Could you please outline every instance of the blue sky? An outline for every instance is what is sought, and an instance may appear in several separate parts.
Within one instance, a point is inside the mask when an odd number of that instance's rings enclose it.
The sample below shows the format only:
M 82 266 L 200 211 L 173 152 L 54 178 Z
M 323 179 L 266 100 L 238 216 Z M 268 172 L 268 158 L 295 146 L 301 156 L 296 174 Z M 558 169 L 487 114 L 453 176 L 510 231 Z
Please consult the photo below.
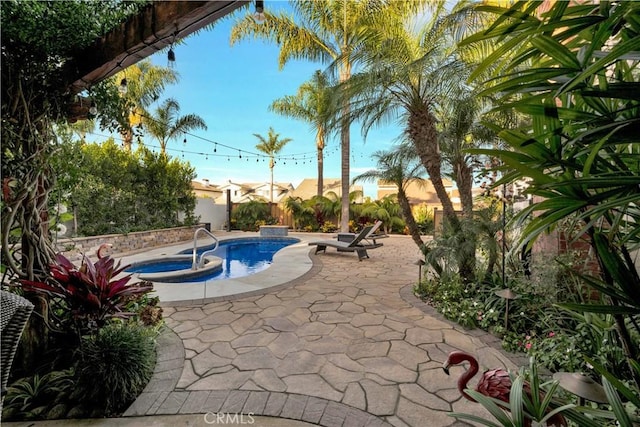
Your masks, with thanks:
M 311 77 L 315 70 L 324 68 L 323 64 L 297 61 L 289 62 L 281 72 L 278 68 L 277 57 L 279 50 L 276 45 L 254 40 L 245 40 L 231 47 L 229 41 L 230 31 L 235 18 L 217 21 L 215 27 L 190 36 L 174 48 L 176 56 L 175 70 L 179 73 L 179 84 L 166 88 L 162 99 L 173 97 L 179 102 L 181 115 L 192 113 L 201 115 L 209 129 L 193 131 L 184 145 L 182 138 L 169 142 L 167 150 L 171 156 L 181 157 L 196 169 L 197 179 L 208 179 L 214 184 L 222 184 L 229 180 L 236 182 L 268 182 L 270 178 L 268 160 L 257 159 L 255 146 L 259 141 L 253 134 L 267 135 L 270 126 L 281 136 L 294 139 L 280 153 L 289 159 L 275 162 L 274 177 L 275 182 L 289 182 L 296 186 L 305 178 L 317 178 L 315 135 L 307 123 L 278 115 L 269 111 L 268 107 L 275 99 L 295 94 L 300 85 Z M 351 129 L 351 178 L 365 171 L 375 168 L 375 161 L 370 158 L 373 152 L 390 148 L 400 132 L 399 128 L 373 129 L 364 142 L 357 123 Z M 324 178 L 340 178 L 340 151 L 339 138 L 332 138 L 325 149 Z M 167 66 L 166 50 L 150 57 L 155 64 Z M 273 10 L 288 7 L 287 3 L 268 1 L 264 6 Z M 375 184 L 364 184 L 366 196 L 375 197 Z M 150 140 L 146 140 L 147 145 L 155 144 Z

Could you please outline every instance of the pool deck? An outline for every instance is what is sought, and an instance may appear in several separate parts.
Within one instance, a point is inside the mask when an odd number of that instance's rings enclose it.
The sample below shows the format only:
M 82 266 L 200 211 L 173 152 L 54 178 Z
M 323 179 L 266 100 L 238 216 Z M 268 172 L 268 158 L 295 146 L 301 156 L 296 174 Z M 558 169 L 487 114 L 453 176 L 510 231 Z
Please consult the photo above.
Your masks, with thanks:
M 306 242 L 331 235 L 291 233 L 303 242 L 278 252 L 273 265 L 265 272 L 220 286 L 215 290 L 172 284 L 172 288 L 158 287 L 167 328 L 159 337 L 158 362 L 153 377 L 143 392 L 121 418 L 113 420 L 85 420 L 73 425 L 142 426 L 211 426 L 211 414 L 252 414 L 256 426 L 300 426 L 319 425 L 330 427 L 387 426 L 470 426 L 448 415 L 452 412 L 465 412 L 492 419 L 481 406 L 461 398 L 455 384 L 464 367 L 452 367 L 450 377 L 440 367 L 450 351 L 458 349 L 477 355 L 482 369 L 498 367 L 513 369 L 527 363 L 525 358 L 517 358 L 501 350 L 497 339 L 480 330 L 468 330 L 448 321 L 414 296 L 412 290 L 418 276 L 418 268 L 414 263 L 421 257 L 417 247 L 408 236 L 389 236 L 382 247 L 369 251 L 370 258 L 359 262 L 355 253 L 338 252 L 334 249 L 317 255 Z M 51 422 L 6 423 L 17 426 L 47 426 Z M 237 426 L 247 424 L 246 419 L 229 422 L 223 424 Z M 173 253 L 173 247 L 150 252 Z M 235 237 L 240 235 L 231 233 L 220 237 Z

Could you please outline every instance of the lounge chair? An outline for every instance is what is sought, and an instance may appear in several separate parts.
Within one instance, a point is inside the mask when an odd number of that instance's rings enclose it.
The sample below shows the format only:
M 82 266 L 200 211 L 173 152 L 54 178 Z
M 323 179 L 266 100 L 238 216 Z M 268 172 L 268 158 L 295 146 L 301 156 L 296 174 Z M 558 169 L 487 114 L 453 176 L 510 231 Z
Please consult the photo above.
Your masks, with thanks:
M 383 222 L 379 219 L 373 226 L 368 234 L 363 238 L 363 242 L 366 242 L 366 244 L 377 244 L 376 240 L 388 237 L 388 235 L 384 233 L 378 233 L 378 229 L 382 226 Z M 338 240 L 348 242 L 353 240 L 357 234 L 355 233 L 338 233 Z
M 352 240 L 347 242 L 333 239 L 329 240 L 324 240 L 312 242 L 308 242 L 310 246 L 316 246 L 316 254 L 320 251 L 326 252 L 326 247 L 333 247 L 342 252 L 356 252 L 360 261 L 364 258 L 369 258 L 367 251 L 367 249 L 374 249 L 382 246 L 382 243 L 377 243 L 371 244 L 369 243 L 365 244 L 361 243 L 370 232 L 373 226 L 366 226 L 360 233 L 356 234 Z

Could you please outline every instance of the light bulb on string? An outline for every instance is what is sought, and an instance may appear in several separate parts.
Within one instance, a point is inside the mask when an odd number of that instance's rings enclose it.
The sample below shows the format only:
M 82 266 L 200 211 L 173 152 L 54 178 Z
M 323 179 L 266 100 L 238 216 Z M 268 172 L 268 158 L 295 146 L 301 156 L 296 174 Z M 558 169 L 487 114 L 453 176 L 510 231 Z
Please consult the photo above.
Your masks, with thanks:
M 217 143 L 215 143 L 214 150 L 213 150 L 215 154 L 217 151 Z
M 264 14 L 264 1 L 262 0 L 256 0 L 255 5 L 255 14 L 254 12 L 253 17 L 254 21 L 258 24 L 263 24 L 266 18 Z
M 186 136 L 183 141 L 183 144 L 186 145 L 187 141 Z

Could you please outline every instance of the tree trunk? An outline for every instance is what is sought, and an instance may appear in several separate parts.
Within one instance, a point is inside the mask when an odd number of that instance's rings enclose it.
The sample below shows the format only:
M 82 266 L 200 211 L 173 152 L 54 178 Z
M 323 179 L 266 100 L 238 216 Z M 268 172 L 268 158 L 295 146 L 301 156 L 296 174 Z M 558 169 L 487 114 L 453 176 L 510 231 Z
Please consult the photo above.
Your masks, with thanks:
M 349 198 L 350 178 L 350 125 L 347 118 L 350 113 L 350 106 L 346 100 L 342 107 L 343 118 L 341 124 L 341 188 L 342 192 L 341 197 L 341 215 L 340 228 L 343 233 L 349 232 L 349 220 L 350 202 Z M 340 82 L 342 83 L 350 78 L 350 64 L 346 63 L 340 75 Z
M 273 204 L 273 198 L 274 178 L 274 165 L 275 165 L 273 157 L 271 157 L 270 160 L 270 174 L 271 178 L 270 185 L 270 203 Z
M 127 151 L 131 151 L 133 139 L 133 132 L 131 129 L 127 129 L 123 131 L 122 130 L 121 134 L 123 141 L 123 148 Z
M 349 123 L 345 120 L 343 120 L 341 131 L 341 140 L 342 144 L 341 161 L 341 219 L 340 224 L 341 232 L 349 232 L 349 208 L 350 202 L 349 198 L 350 178 L 350 146 Z
M 324 187 L 323 176 L 323 152 L 325 144 L 324 139 L 324 130 L 321 128 L 319 128 L 316 138 L 317 154 L 317 196 L 322 196 Z
M 414 219 L 410 204 L 405 192 L 401 189 L 399 189 L 398 196 L 398 202 L 400 206 L 404 219 L 409 230 L 411 236 L 413 240 L 421 251 L 423 250 L 424 244 L 421 238 L 420 231 L 418 226 Z
M 473 181 L 472 170 L 464 160 L 464 158 L 456 159 L 456 182 L 460 196 L 463 214 L 463 217 L 469 220 L 473 219 L 473 202 L 472 187 Z
M 423 103 L 419 108 L 411 109 L 406 131 L 416 150 L 420 159 L 428 174 L 443 208 L 444 219 L 457 239 L 459 249 L 457 253 L 458 268 L 460 276 L 465 283 L 472 282 L 475 278 L 475 247 L 470 240 L 471 236 L 466 236 L 461 223 L 458 217 L 442 180 L 441 167 L 442 160 L 439 151 L 437 140 L 437 132 L 435 126 L 435 119 L 429 110 L 429 104 Z

